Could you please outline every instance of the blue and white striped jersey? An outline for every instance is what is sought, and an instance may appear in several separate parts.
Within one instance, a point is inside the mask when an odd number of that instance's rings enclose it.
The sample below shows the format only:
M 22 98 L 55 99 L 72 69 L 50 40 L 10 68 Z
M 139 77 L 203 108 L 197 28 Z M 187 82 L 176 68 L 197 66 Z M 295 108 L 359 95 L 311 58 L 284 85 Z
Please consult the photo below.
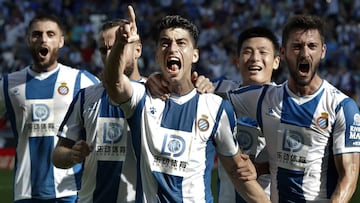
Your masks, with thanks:
M 55 168 L 51 161 L 51 154 L 57 141 L 56 135 L 60 125 L 73 98 L 80 89 L 99 82 L 97 78 L 86 71 L 81 71 L 58 63 L 58 67 L 53 71 L 41 73 L 37 73 L 31 70 L 30 66 L 17 72 L 4 76 L 0 84 L 0 114 L 7 112 L 16 141 L 16 158 L 14 176 L 14 199 L 17 200 L 33 198 L 44 199 L 50 199 L 68 196 L 76 194 L 79 187 L 78 177 L 79 165 L 71 169 L 67 170 Z
M 170 99 L 165 101 L 151 97 L 146 91 L 144 85 L 140 85 L 132 82 L 133 90 L 133 96 L 129 101 L 121 105 L 127 118 L 132 134 L 135 151 L 138 162 L 137 168 L 141 173 L 141 182 L 142 186 L 143 202 L 213 202 L 211 187 L 211 173 L 213 165 L 215 150 L 219 153 L 226 156 L 231 156 L 236 154 L 238 150 L 238 146 L 233 133 L 235 126 L 235 115 L 229 101 L 224 100 L 213 94 L 198 94 L 194 89 L 184 96 L 172 95 Z
M 219 77 L 221 78 L 216 78 L 211 80 L 212 83 L 215 89 L 215 92 L 226 92 L 231 90 L 234 89 L 241 87 L 242 82 L 238 81 L 229 80 L 224 77 Z
M 102 84 L 98 84 L 84 89 L 82 89 L 69 108 L 69 110 L 59 130 L 58 136 L 75 141 L 84 140 L 95 148 L 84 161 L 81 182 L 81 188 L 79 192 L 79 203 L 127 202 L 135 202 L 136 194 L 136 162 L 131 139 L 126 120 L 120 106 L 116 106 L 111 103 L 107 94 Z
M 271 188 L 271 196 L 272 202 L 283 202 L 328 201 L 337 183 L 337 174 L 334 161 L 334 155 L 360 152 L 360 116 L 358 107 L 354 101 L 324 80 L 318 90 L 312 95 L 302 97 L 291 92 L 286 83 L 278 86 L 250 86 L 231 91 L 228 95 L 238 116 L 247 116 L 256 119 L 261 127 L 265 137 L 270 159 L 270 169 L 272 181 Z
M 263 162 L 268 162 L 268 152 L 267 154 L 265 139 L 257 122 L 257 121 L 249 117 L 242 117 L 237 119 L 237 133 L 236 137 L 242 152 L 249 155 L 256 162 L 262 163 Z M 247 203 L 236 191 L 231 181 L 221 163 L 220 161 L 218 164 L 218 202 L 235 203 Z M 241 83 L 234 81 L 221 78 L 212 82 L 215 87 L 215 92 L 225 93 L 231 90 L 241 87 Z M 262 187 L 269 198 L 270 198 L 270 182 L 271 182 L 269 174 L 265 174 L 258 177 L 257 181 Z

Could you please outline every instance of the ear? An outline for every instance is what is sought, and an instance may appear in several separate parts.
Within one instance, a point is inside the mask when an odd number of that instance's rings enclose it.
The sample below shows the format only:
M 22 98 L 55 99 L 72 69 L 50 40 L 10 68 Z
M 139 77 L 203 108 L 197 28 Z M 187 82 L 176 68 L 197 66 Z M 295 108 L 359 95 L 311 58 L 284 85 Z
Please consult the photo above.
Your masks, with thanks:
M 273 64 L 273 70 L 277 70 L 279 66 L 280 62 L 280 56 L 275 56 L 275 58 Z
M 198 62 L 199 58 L 199 49 L 194 49 L 193 58 L 192 63 L 194 63 Z
M 284 47 L 280 47 L 279 51 L 280 53 L 280 60 L 284 60 L 285 58 L 285 48 Z
M 324 59 L 326 54 L 327 47 L 325 43 L 324 43 L 322 47 L 322 50 L 321 59 Z
M 64 36 L 61 36 L 60 39 L 59 44 L 59 48 L 62 48 L 64 44 Z
M 142 51 L 142 43 L 141 42 L 137 42 L 136 44 L 135 51 L 135 58 L 137 59 L 141 57 Z

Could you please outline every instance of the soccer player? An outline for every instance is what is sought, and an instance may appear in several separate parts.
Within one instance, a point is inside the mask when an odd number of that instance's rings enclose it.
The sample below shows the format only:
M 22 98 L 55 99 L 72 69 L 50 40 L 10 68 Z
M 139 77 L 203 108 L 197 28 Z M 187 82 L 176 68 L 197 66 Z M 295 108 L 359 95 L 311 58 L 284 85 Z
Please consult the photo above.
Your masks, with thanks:
M 133 48 L 134 43 L 138 38 L 134 11 L 129 5 L 130 23 L 118 29 L 117 38 L 113 46 L 104 70 L 104 81 L 106 89 L 111 99 L 116 103 L 120 104 L 128 119 L 135 145 L 135 150 L 141 177 L 142 189 L 144 200 L 150 202 L 212 202 L 210 182 L 214 151 L 216 149 L 225 168 L 230 175 L 241 170 L 245 173 L 252 173 L 256 176 L 255 168 L 249 160 L 243 160 L 232 132 L 235 126 L 235 116 L 230 104 L 214 94 L 198 94 L 191 80 L 191 67 L 199 58 L 199 51 L 196 47 L 198 36 L 198 31 L 195 25 L 186 19 L 179 16 L 167 16 L 161 19 L 155 32 L 157 39 L 156 58 L 161 68 L 162 73 L 169 83 L 171 92 L 170 99 L 165 101 L 151 97 L 144 85 L 130 81 L 124 74 L 125 61 L 132 59 L 130 52 Z M 268 202 L 266 195 L 260 186 L 252 176 L 249 180 L 241 180 L 236 176 L 231 176 L 236 188 L 250 202 Z
M 56 134 L 68 107 L 77 92 L 82 88 L 98 83 L 98 79 L 86 71 L 75 69 L 61 64 L 57 61 L 59 49 L 64 45 L 64 38 L 62 29 L 59 21 L 55 16 L 44 14 L 39 14 L 30 21 L 27 31 L 27 42 L 31 52 L 33 63 L 21 70 L 4 76 L 0 84 L 0 114 L 7 112 L 16 141 L 16 159 L 14 174 L 14 202 L 32 202 L 36 203 L 47 202 L 75 202 L 77 197 L 77 191 L 79 188 L 79 175 L 80 164 L 66 170 L 54 167 L 51 161 L 51 154 L 57 140 Z
M 271 202 L 348 202 L 355 190 L 359 172 L 360 130 L 360 117 L 359 110 L 354 100 L 345 95 L 318 75 L 318 69 L 326 54 L 323 21 L 315 16 L 297 15 L 289 19 L 283 30 L 282 39 L 281 55 L 286 62 L 290 73 L 287 81 L 281 85 L 277 86 L 266 85 L 262 86 L 250 86 L 230 91 L 228 95 L 235 109 L 237 116 L 247 116 L 256 119 L 264 134 L 269 154 L 271 178 Z
M 79 192 L 79 203 L 102 202 L 136 202 L 136 185 L 137 179 L 136 162 L 131 139 L 128 132 L 128 126 L 123 113 L 119 106 L 112 104 L 102 83 L 83 89 L 74 100 L 59 130 L 59 141 L 53 153 L 53 161 L 56 166 L 62 168 L 68 168 L 77 163 L 83 163 L 83 171 L 81 188 Z M 99 49 L 101 53 L 101 57 L 104 65 L 114 43 L 116 32 L 120 25 L 127 23 L 126 20 L 119 19 L 119 20 L 108 21 L 103 24 L 98 42 Z M 135 49 L 134 62 L 130 61 L 126 66 L 125 74 L 132 80 L 142 82 L 146 82 L 139 74 L 137 63 L 137 59 L 141 56 L 141 50 L 142 46 L 140 40 L 136 44 Z
M 241 86 L 254 85 L 271 84 L 272 72 L 278 68 L 280 62 L 279 45 L 277 38 L 272 31 L 265 27 L 251 27 L 244 30 L 239 36 L 237 46 L 237 67 L 243 79 Z M 257 169 L 258 178 L 257 180 L 264 189 L 270 199 L 270 176 L 268 170 L 268 154 L 266 150 L 266 144 L 265 139 L 257 122 L 253 119 L 249 117 L 242 117 L 237 119 L 237 139 L 243 153 L 249 154 Z M 218 168 L 219 182 L 218 187 L 219 195 L 218 193 L 219 202 L 225 202 L 229 203 L 236 202 L 246 202 L 236 192 L 231 181 L 227 175 L 221 163 L 219 163 Z M 218 80 L 214 82 L 215 90 L 218 94 L 222 94 L 228 91 L 239 87 L 239 83 L 228 80 Z

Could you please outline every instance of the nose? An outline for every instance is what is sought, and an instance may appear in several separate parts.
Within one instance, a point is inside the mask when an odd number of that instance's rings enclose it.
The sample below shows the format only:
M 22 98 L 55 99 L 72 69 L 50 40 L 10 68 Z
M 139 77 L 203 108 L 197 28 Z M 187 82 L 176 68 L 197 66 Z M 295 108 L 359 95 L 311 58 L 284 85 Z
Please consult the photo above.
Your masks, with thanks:
M 260 52 L 257 50 L 255 51 L 251 54 L 251 55 L 250 59 L 253 61 L 257 61 L 260 60 L 261 56 Z
M 46 33 L 42 33 L 40 37 L 41 42 L 46 42 L 48 39 L 48 35 L 47 37 Z
M 177 45 L 176 41 L 172 41 L 169 46 L 170 53 L 171 52 L 177 52 L 179 48 L 178 43 Z
M 300 56 L 303 58 L 308 58 L 309 54 L 309 47 L 305 45 L 305 46 L 302 47 L 300 51 Z

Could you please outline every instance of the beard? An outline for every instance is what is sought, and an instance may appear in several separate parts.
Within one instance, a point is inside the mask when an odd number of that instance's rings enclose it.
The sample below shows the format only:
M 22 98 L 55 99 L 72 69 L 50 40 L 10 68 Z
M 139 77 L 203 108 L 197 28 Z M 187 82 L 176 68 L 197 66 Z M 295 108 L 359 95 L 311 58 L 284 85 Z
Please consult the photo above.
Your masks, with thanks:
M 126 76 L 130 78 L 130 77 L 132 74 L 134 70 L 134 63 L 128 63 L 125 68 L 124 73 Z
M 318 63 L 314 64 L 314 69 L 310 69 L 310 76 L 306 77 L 302 77 L 298 75 L 298 70 L 290 70 L 289 73 L 290 75 L 293 79 L 296 82 L 297 86 L 304 87 L 310 84 L 315 76 L 317 72 L 318 68 L 320 64 L 319 61 Z
M 34 66 L 41 70 L 46 70 L 53 65 L 57 63 L 58 57 L 58 49 L 50 50 L 49 51 L 47 54 L 51 57 L 44 59 L 43 59 L 39 57 L 39 53 L 37 50 L 33 49 L 31 49 L 31 52 L 33 63 Z

